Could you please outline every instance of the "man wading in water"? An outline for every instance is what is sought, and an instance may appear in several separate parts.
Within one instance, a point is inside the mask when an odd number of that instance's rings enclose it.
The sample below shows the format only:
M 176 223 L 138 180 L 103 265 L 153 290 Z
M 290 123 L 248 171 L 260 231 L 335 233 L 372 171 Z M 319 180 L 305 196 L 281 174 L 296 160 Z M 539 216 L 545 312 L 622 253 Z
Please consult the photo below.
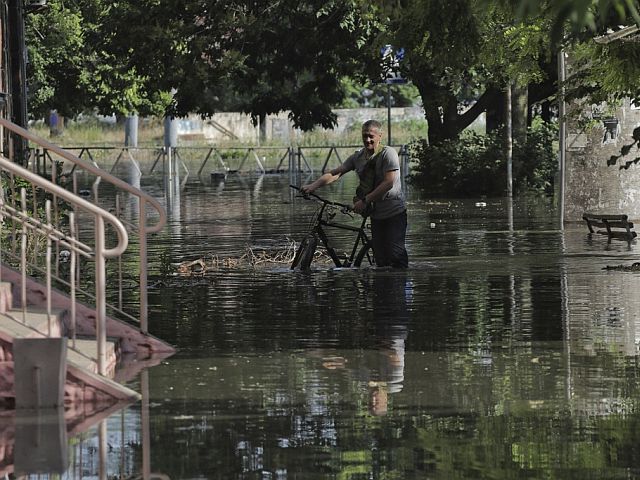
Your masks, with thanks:
M 364 147 L 346 159 L 342 165 L 324 174 L 310 184 L 300 187 L 303 192 L 310 193 L 337 180 L 346 173 L 355 169 L 360 181 L 353 202 L 353 210 L 363 215 L 371 215 L 372 244 L 376 265 L 382 267 L 408 268 L 408 257 L 405 246 L 407 222 L 406 205 L 401 186 L 399 158 L 395 149 L 380 144 L 382 133 L 382 125 L 377 120 L 367 120 L 362 127 L 362 136 Z

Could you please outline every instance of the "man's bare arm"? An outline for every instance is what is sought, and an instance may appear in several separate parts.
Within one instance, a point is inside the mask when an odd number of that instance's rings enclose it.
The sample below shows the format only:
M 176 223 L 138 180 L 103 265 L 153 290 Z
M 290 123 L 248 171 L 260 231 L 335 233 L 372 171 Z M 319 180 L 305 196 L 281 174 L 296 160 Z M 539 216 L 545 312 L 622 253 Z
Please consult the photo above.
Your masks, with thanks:
M 304 185 L 301 188 L 302 191 L 306 193 L 312 193 L 317 189 L 334 182 L 340 178 L 343 174 L 347 172 L 346 168 L 342 164 L 319 177 L 315 181 L 310 184 Z

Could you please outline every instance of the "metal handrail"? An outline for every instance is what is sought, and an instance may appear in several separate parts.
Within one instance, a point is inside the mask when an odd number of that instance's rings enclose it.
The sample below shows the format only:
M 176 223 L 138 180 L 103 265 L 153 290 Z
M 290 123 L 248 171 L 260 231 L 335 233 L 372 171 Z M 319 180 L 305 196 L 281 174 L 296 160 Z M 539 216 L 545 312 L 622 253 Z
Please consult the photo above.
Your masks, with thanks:
M 58 146 L 1 117 L 0 125 L 12 132 L 47 150 L 51 151 L 85 171 L 96 176 L 98 181 L 104 181 L 113 185 L 119 189 L 139 198 L 138 219 L 138 225 L 140 268 L 139 280 L 140 288 L 140 309 L 139 316 L 140 328 L 143 333 L 148 333 L 147 268 L 147 234 L 159 232 L 167 222 L 166 212 L 160 203 L 153 197 L 113 175 L 101 169 L 95 164 L 87 162 Z M 151 206 L 159 216 L 155 225 L 147 225 L 147 205 Z M 69 193 L 66 189 L 58 188 Z
M 46 279 L 47 313 L 49 317 L 49 334 L 51 334 L 51 298 L 52 294 L 51 279 L 51 242 L 55 241 L 70 249 L 73 262 L 78 255 L 89 256 L 95 261 L 96 339 L 98 356 L 97 360 L 98 370 L 101 375 L 106 375 L 106 259 L 120 256 L 128 247 L 128 236 L 126 228 L 119 219 L 109 212 L 38 175 L 0 156 L 0 170 L 9 172 L 46 192 L 67 202 L 76 209 L 84 211 L 92 215 L 95 223 L 95 245 L 92 247 L 81 242 L 75 235 L 72 227 L 72 234 L 68 235 L 51 224 L 51 200 L 47 199 L 45 203 L 46 221 L 43 222 L 36 217 L 35 212 L 30 216 L 27 210 L 26 191 L 23 187 L 20 192 L 20 206 L 19 210 L 5 203 L 4 187 L 0 199 L 0 213 L 3 219 L 7 217 L 21 225 L 21 252 L 20 256 L 23 323 L 26 315 L 26 242 L 29 231 L 45 235 L 47 239 L 46 256 Z M 109 249 L 106 244 L 105 223 L 111 225 L 117 236 L 117 244 Z M 72 326 L 75 326 L 74 309 L 72 304 Z M 75 288 L 72 280 L 72 303 L 75 296 Z M 76 273 L 72 270 L 70 274 L 72 278 Z M 69 225 L 73 225 L 72 217 Z

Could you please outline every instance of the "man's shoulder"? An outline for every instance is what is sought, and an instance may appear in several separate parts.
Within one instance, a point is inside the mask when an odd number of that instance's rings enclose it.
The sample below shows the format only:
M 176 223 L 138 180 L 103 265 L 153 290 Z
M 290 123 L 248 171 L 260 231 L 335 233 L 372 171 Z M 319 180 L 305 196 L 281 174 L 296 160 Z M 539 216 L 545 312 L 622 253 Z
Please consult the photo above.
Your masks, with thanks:
M 363 154 L 364 150 L 364 148 L 362 148 L 355 151 L 350 155 L 347 157 L 343 164 L 344 164 L 353 168 L 357 167 L 359 160 L 360 162 L 364 158 Z
M 366 149 L 362 148 L 361 148 L 356 150 L 351 154 L 349 156 L 347 159 L 356 159 L 363 155 L 364 150 Z
M 383 149 L 381 156 L 382 163 L 396 167 L 399 165 L 399 157 L 397 151 L 393 147 L 385 146 Z
M 384 146 L 382 154 L 388 156 L 393 156 L 398 157 L 398 154 L 394 147 L 388 146 Z

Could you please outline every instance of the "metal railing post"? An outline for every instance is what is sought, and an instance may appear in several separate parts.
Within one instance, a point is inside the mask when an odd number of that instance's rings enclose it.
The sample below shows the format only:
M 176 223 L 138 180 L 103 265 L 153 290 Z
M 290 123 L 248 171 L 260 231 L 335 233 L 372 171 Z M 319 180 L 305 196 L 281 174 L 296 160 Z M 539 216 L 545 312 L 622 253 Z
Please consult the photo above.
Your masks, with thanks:
M 140 268 L 140 328 L 143 333 L 148 333 L 148 297 L 147 284 L 148 280 L 147 271 L 147 240 L 146 223 L 141 221 L 139 224 L 139 246 Z M 146 218 L 146 200 L 141 196 L 139 204 L 140 211 L 139 214 L 140 218 Z
M 51 276 L 52 272 L 51 270 L 52 248 L 52 229 L 53 229 L 51 221 L 51 200 L 46 200 L 45 204 L 46 226 L 46 266 L 45 264 L 46 272 L 46 308 L 47 320 L 48 336 L 52 336 L 52 312 L 51 295 L 52 287 Z
M 106 375 L 106 287 L 106 263 L 104 255 L 105 247 L 105 234 L 104 221 L 101 216 L 95 215 L 95 286 L 96 292 L 95 296 L 96 302 L 96 333 L 98 357 L 98 366 L 99 374 Z
M 21 257 L 20 261 L 21 267 L 21 299 L 22 319 L 23 323 L 26 323 L 27 296 L 26 279 L 27 275 L 26 270 L 27 231 L 27 226 L 25 222 L 23 222 L 21 232 Z M 26 201 L 26 190 L 22 187 L 20 191 L 21 199 L 21 208 L 23 216 L 27 216 Z
M 76 346 L 76 338 L 77 334 L 76 330 L 76 267 L 77 255 L 76 248 L 70 248 L 70 276 L 69 280 L 70 286 L 71 323 L 72 337 L 72 345 L 74 349 Z M 69 219 L 70 235 L 75 247 L 76 233 L 75 215 L 73 211 L 69 213 Z

